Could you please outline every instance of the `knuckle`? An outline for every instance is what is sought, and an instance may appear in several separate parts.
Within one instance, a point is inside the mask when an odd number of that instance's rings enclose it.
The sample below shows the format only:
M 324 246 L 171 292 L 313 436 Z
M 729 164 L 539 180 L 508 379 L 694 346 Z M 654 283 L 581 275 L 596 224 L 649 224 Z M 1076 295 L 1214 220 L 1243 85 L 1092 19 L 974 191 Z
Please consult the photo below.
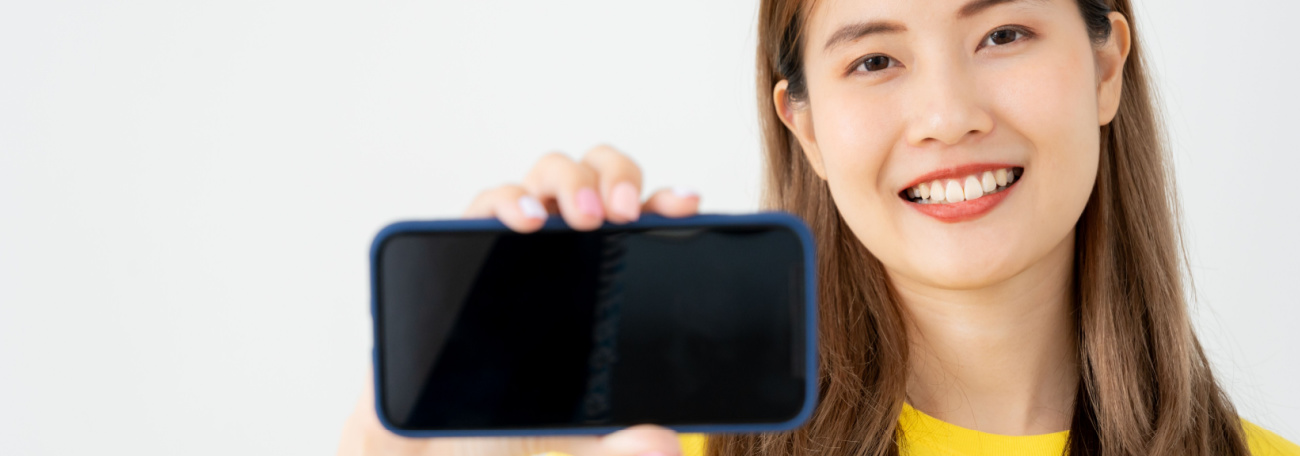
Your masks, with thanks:
M 544 182 L 564 182 L 573 180 L 582 167 L 565 154 L 558 152 L 549 152 L 538 160 L 537 164 L 526 179 L 526 183 L 536 186 Z
M 575 172 L 576 177 L 584 183 L 594 182 L 598 181 L 600 174 L 597 169 L 588 165 L 584 164 L 576 167 Z
M 503 197 L 511 197 L 519 195 L 525 192 L 519 185 L 513 184 L 505 184 L 491 190 L 496 196 Z
M 628 156 L 609 146 L 602 145 L 592 149 L 584 158 L 583 162 L 597 170 L 601 179 L 615 179 L 619 180 L 630 179 L 639 185 L 642 175 L 640 167 Z
M 555 176 L 559 181 L 559 185 L 563 187 L 571 187 L 584 185 L 595 180 L 596 173 L 588 166 L 581 164 L 571 162 L 566 166 L 560 167 L 555 170 Z
M 635 181 L 635 183 L 639 186 L 643 177 L 642 171 L 639 166 L 629 160 L 627 170 L 628 176 Z
M 592 160 L 605 160 L 622 158 L 625 156 L 616 149 L 607 144 L 600 144 L 587 151 L 584 158 Z
M 538 167 L 543 167 L 558 166 L 572 163 L 572 159 L 567 155 L 558 151 L 552 151 L 544 154 L 538 161 Z

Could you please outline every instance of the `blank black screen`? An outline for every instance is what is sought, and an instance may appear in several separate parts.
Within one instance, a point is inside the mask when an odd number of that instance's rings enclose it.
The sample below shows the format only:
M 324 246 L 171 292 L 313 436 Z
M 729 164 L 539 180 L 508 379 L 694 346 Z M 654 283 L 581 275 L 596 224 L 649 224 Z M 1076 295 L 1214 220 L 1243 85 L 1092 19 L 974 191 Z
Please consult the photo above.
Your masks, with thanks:
M 394 427 L 411 430 L 444 430 L 589 427 L 655 423 L 667 425 L 767 423 L 787 421 L 799 412 L 805 395 L 804 261 L 798 236 L 786 227 L 765 228 L 647 229 L 590 232 L 548 231 L 530 234 L 491 232 L 429 232 L 396 234 L 381 244 L 377 260 L 377 298 L 378 364 L 383 414 Z

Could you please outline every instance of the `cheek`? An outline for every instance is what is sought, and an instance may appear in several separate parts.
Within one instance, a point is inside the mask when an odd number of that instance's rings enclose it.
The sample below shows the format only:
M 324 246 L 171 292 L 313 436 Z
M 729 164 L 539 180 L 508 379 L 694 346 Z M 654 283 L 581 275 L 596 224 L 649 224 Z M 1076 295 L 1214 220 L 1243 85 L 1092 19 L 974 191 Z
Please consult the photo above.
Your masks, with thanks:
M 990 72 L 983 86 L 989 92 L 1000 122 L 1023 137 L 1030 149 L 1027 170 L 1035 175 L 1036 192 L 1024 192 L 1034 209 L 1035 223 L 1046 223 L 1039 226 L 1072 227 L 1083 209 L 1094 185 L 1099 156 L 1099 128 L 1097 122 L 1096 90 L 1091 49 L 1086 47 L 1081 49 L 1059 50 L 1040 56 L 1034 64 L 1009 67 L 1003 72 Z
M 903 102 L 901 94 L 883 94 L 878 91 L 868 94 L 856 93 L 850 89 L 828 94 L 823 101 L 813 100 L 814 130 L 824 166 L 828 186 L 838 211 L 861 242 L 880 259 L 902 256 L 900 241 L 908 231 L 902 225 L 904 207 L 893 191 L 884 185 L 886 175 L 897 157 L 892 154 L 901 137 L 904 126 L 900 108 Z
M 829 93 L 812 102 L 814 130 L 827 178 L 841 211 L 852 208 L 859 208 L 871 200 L 878 200 L 885 191 L 881 184 L 886 161 L 896 137 L 895 132 L 899 122 L 897 111 L 889 108 L 889 100 L 876 97 L 865 97 L 847 90 L 841 90 Z
M 869 184 L 863 178 L 868 176 L 877 177 L 892 142 L 887 132 L 890 124 L 898 121 L 880 101 L 864 101 L 862 96 L 849 93 L 831 93 L 823 100 L 815 101 L 813 107 L 814 130 L 829 177 L 834 174 L 855 176 L 854 181 L 859 184 Z
M 897 109 L 891 109 L 889 97 L 865 96 L 843 89 L 837 93 L 827 93 L 823 100 L 813 100 L 814 130 L 824 166 L 827 182 L 838 210 L 862 240 L 881 237 L 896 238 L 897 232 L 891 231 L 893 224 L 880 222 L 898 219 L 898 214 L 890 213 L 890 204 L 896 197 L 882 183 L 891 151 L 896 142 L 901 121 Z M 864 242 L 870 249 L 874 243 Z M 858 223 L 866 220 L 874 223 Z
M 1006 66 L 984 74 L 980 82 L 981 90 L 991 95 L 987 99 L 1002 122 L 1036 144 L 1070 143 L 1089 137 L 1096 142 L 1097 122 L 1096 87 L 1091 69 L 1093 65 L 1090 53 L 1053 52 L 1033 63 Z M 1083 149 L 1082 144 L 1072 149 Z

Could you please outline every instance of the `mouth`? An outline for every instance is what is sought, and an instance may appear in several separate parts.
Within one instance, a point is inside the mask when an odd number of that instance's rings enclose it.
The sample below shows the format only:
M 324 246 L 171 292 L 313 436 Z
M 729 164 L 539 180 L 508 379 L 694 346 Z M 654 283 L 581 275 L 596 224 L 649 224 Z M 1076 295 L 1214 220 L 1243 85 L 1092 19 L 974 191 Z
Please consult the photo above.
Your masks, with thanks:
M 899 193 L 900 198 L 916 204 L 927 205 L 953 205 L 1000 193 L 1008 189 L 1021 179 L 1024 173 L 1024 167 L 1003 167 L 973 172 L 967 174 L 928 179 L 904 190 Z

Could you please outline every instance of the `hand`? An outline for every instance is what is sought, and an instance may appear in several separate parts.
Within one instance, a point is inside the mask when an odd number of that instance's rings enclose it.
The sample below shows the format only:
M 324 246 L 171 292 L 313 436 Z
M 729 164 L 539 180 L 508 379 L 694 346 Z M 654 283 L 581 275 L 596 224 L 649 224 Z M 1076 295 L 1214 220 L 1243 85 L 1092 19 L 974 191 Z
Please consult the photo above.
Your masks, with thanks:
M 606 220 L 617 224 L 636 221 L 644 211 L 671 217 L 691 216 L 698 212 L 699 196 L 691 191 L 679 189 L 664 189 L 656 192 L 643 202 L 639 198 L 642 182 L 641 170 L 630 158 L 609 146 L 600 146 L 590 150 L 579 163 L 560 153 L 547 154 L 538 160 L 521 184 L 509 184 L 484 191 L 476 197 L 464 214 L 466 218 L 496 217 L 512 230 L 525 233 L 540 229 L 547 215 L 558 213 L 572 229 L 583 231 L 595 230 Z
M 345 424 L 338 452 L 339 456 L 383 455 L 412 456 L 529 456 L 553 452 L 565 453 L 576 456 L 680 456 L 682 452 L 676 433 L 666 428 L 652 425 L 639 425 L 602 436 L 506 437 L 458 438 L 407 438 L 391 433 L 380 424 L 376 415 L 372 380 L 368 380 L 365 390 Z

